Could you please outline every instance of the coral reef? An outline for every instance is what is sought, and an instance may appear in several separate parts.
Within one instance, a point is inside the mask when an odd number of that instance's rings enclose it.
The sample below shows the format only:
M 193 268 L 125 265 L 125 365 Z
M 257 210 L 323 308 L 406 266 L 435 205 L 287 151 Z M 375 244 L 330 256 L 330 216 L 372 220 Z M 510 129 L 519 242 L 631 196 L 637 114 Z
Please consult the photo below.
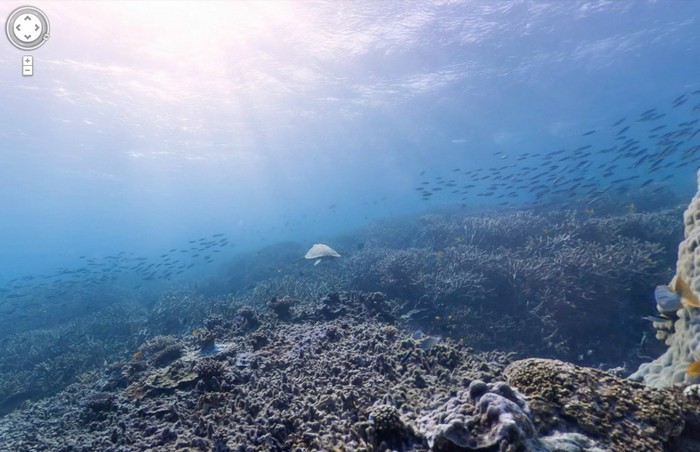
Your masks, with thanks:
M 421 441 L 417 433 L 413 429 L 402 417 L 399 411 L 393 406 L 384 404 L 380 404 L 371 408 L 368 418 L 369 426 L 366 431 L 366 434 L 369 439 L 372 446 L 384 450 L 388 449 L 397 450 L 404 450 Z
M 466 391 L 461 391 L 437 409 L 419 419 L 420 430 L 425 431 L 430 449 L 440 451 L 461 450 L 544 450 L 537 438 L 535 428 L 530 419 L 526 400 L 510 387 L 502 382 L 490 385 L 478 380 L 473 380 Z
M 502 350 L 526 356 L 535 354 L 572 360 L 580 364 L 631 367 L 663 352 L 663 344 L 641 337 L 650 326 L 641 317 L 649 314 L 650 282 L 671 280 L 672 250 L 683 236 L 676 210 L 619 212 L 612 209 L 604 216 L 584 214 L 576 211 L 506 211 L 474 214 L 443 211 L 419 218 L 409 217 L 381 222 L 362 232 L 343 239 L 342 258 L 330 265 L 311 266 L 294 263 L 307 247 L 286 243 L 242 257 L 231 265 L 238 273 L 227 272 L 196 289 L 175 288 L 158 294 L 145 306 L 109 298 L 107 306 L 63 325 L 11 334 L 0 339 L 0 414 L 7 413 L 28 400 L 52 394 L 101 367 L 104 362 L 129 361 L 128 373 L 139 373 L 149 357 L 129 359 L 143 342 L 158 335 L 184 337 L 184 344 L 216 348 L 215 339 L 230 336 L 246 336 L 253 348 L 263 348 L 269 336 L 255 333 L 259 322 L 294 322 L 337 318 L 354 309 L 411 330 L 420 329 L 433 336 L 449 336 L 481 351 Z M 357 289 L 387 294 L 383 300 L 337 300 L 327 294 Z M 674 375 L 681 377 L 682 364 Z M 656 362 L 653 369 L 666 367 Z M 271 309 L 261 310 L 268 301 Z
M 213 355 L 200 356 L 194 343 L 183 345 L 183 355 L 161 368 L 144 359 L 147 368 L 128 377 L 128 387 L 103 384 L 102 393 L 96 393 L 92 383 L 76 383 L 54 397 L 37 402 L 25 410 L 9 414 L 0 421 L 0 434 L 8 445 L 30 444 L 37 448 L 74 448 L 136 450 L 159 448 L 225 449 L 244 445 L 266 450 L 303 448 L 316 449 L 348 448 L 369 450 L 380 445 L 417 450 L 424 449 L 424 437 L 415 427 L 416 417 L 436 398 L 444 399 L 473 380 L 493 381 L 507 364 L 509 358 L 499 353 L 477 353 L 463 346 L 444 340 L 426 351 L 406 333 L 380 320 L 387 301 L 381 294 L 339 293 L 326 297 L 333 304 L 345 308 L 343 314 L 329 320 L 321 300 L 303 306 L 304 322 L 278 324 L 274 312 L 264 310 L 259 315 L 260 325 L 255 332 L 268 338 L 267 344 L 254 350 L 246 337 L 231 333 L 221 338 L 231 344 Z M 77 410 L 88 410 L 90 422 L 85 424 Z M 107 381 L 113 372 L 106 370 L 100 381 Z M 159 338 L 151 343 L 170 342 Z M 74 399 L 86 401 L 80 405 Z
M 182 354 L 182 347 L 180 343 L 175 337 L 169 336 L 157 336 L 150 339 L 140 346 L 137 352 L 136 358 L 143 358 L 156 367 L 162 367 L 179 358 Z
M 534 420 L 540 435 L 567 432 L 582 434 L 594 440 L 605 450 L 627 451 L 632 450 L 663 450 L 672 437 L 680 435 L 686 425 L 683 412 L 673 393 L 644 386 L 595 369 L 581 367 L 560 361 L 532 358 L 514 362 L 506 368 L 505 373 L 509 383 L 523 392 L 529 401 Z
M 516 351 L 524 355 L 535 353 L 587 363 L 618 363 L 629 360 L 637 364 L 643 359 L 636 355 L 653 353 L 654 344 L 639 339 L 646 324 L 640 318 L 650 312 L 650 306 L 639 301 L 649 298 L 649 281 L 670 277 L 671 256 L 666 249 L 679 240 L 680 226 L 673 222 L 675 209 L 659 212 L 628 212 L 614 216 L 598 217 L 573 211 L 492 213 L 476 216 L 449 214 L 428 216 L 417 226 L 414 239 L 398 249 L 385 234 L 396 233 L 395 228 L 372 231 L 365 247 L 342 261 L 342 273 L 349 279 L 348 286 L 365 290 L 382 290 L 390 297 L 411 301 L 404 311 L 414 311 L 411 324 L 441 334 L 460 338 L 473 347 Z M 621 346 L 612 348 L 606 345 L 613 341 Z
M 340 260 L 316 267 L 293 262 L 304 248 L 290 244 L 273 247 L 249 263 L 250 255 L 231 265 L 240 271 L 196 288 L 176 288 L 153 299 L 148 309 L 115 302 L 64 327 L 13 334 L 0 341 L 0 413 L 0 435 L 11 450 L 123 450 L 165 449 L 224 450 L 247 447 L 256 450 L 333 449 L 372 450 L 456 450 L 470 448 L 505 450 L 637 450 L 693 450 L 697 445 L 699 391 L 692 385 L 683 391 L 655 391 L 596 370 L 553 361 L 529 360 L 511 364 L 504 384 L 504 367 L 518 355 L 554 356 L 601 367 L 637 362 L 658 345 L 639 340 L 652 305 L 639 302 L 651 295 L 650 281 L 670 280 L 673 255 L 668 249 L 680 241 L 680 227 L 673 222 L 676 209 L 653 212 L 612 212 L 603 216 L 573 211 L 506 211 L 475 215 L 443 211 L 420 218 L 381 223 L 342 244 Z M 644 381 L 663 387 L 674 381 L 691 382 L 687 370 L 695 349 L 695 309 L 683 308 L 667 341 L 675 351 L 646 368 Z M 695 217 L 687 213 L 687 240 L 681 244 L 678 272 L 695 288 Z
M 654 326 L 659 330 L 657 337 L 662 338 L 668 347 L 665 353 L 652 362 L 642 364 L 637 371 L 629 377 L 634 380 L 643 381 L 648 385 L 655 387 L 670 387 L 676 385 L 682 386 L 700 382 L 700 377 L 693 372 L 689 371 L 691 364 L 700 361 L 700 309 L 690 306 L 683 306 L 676 312 L 677 318 L 673 325 L 673 330 L 669 332 L 667 328 L 666 322 L 655 322 Z M 695 297 L 700 293 L 700 219 L 700 171 L 698 171 L 698 183 L 699 189 L 683 214 L 684 226 L 684 239 L 678 246 L 678 252 L 676 268 L 676 279 L 688 284 L 689 290 L 693 292 Z
M 660 450 L 675 447 L 691 450 L 699 444 L 694 432 L 698 430 L 700 399 L 691 394 L 652 389 L 597 370 L 551 360 L 531 359 L 511 363 L 511 356 L 497 352 L 480 352 L 446 338 L 424 345 L 425 337 L 399 328 L 403 305 L 379 293 L 342 292 L 294 303 L 291 319 L 282 323 L 271 305 L 255 309 L 230 309 L 228 315 L 212 315 L 206 326 L 220 330 L 215 349 L 203 354 L 194 336 L 155 336 L 141 345 L 138 358 L 108 366 L 91 379 L 74 383 L 52 397 L 37 401 L 0 418 L 0 435 L 9 450 L 244 450 L 495 450 L 511 451 L 584 450 L 594 451 Z
M 280 320 L 287 320 L 291 319 L 291 308 L 294 303 L 292 298 L 287 295 L 280 297 L 274 297 L 266 304 L 272 311 L 276 313 Z
M 0 415 L 10 412 L 27 400 L 36 399 L 53 394 L 79 379 L 90 380 L 94 378 L 92 372 L 106 361 L 114 360 L 132 352 L 143 338 L 142 333 L 145 318 L 142 310 L 128 303 L 109 305 L 103 309 L 58 327 L 32 330 L 4 338 L 0 344 Z

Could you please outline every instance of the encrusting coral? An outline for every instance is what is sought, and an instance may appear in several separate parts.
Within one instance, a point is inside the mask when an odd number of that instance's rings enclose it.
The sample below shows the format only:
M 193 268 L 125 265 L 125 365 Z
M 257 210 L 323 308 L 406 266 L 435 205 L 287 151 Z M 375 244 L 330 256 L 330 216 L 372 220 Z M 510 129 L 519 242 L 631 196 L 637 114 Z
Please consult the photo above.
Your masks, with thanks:
M 685 386 L 700 383 L 700 374 L 697 370 L 700 366 L 696 365 L 700 359 L 700 310 L 697 306 L 697 295 L 700 291 L 700 219 L 700 189 L 693 198 L 684 213 L 684 240 L 678 245 L 678 257 L 675 276 L 668 288 L 678 295 L 682 302 L 676 313 L 677 319 L 673 324 L 673 331 L 668 331 L 667 321 L 655 322 L 654 326 L 658 329 L 657 337 L 663 339 L 669 347 L 659 358 L 649 363 L 642 364 L 636 372 L 631 375 L 630 379 L 643 382 L 652 387 L 665 388 L 675 386 Z M 700 187 L 700 171 L 698 171 L 698 183 Z
M 582 434 L 595 441 L 606 450 L 663 450 L 664 446 L 671 438 L 680 434 L 685 424 L 681 408 L 672 395 L 666 391 L 652 388 L 614 376 L 606 372 L 553 360 L 531 358 L 511 363 L 504 372 L 509 382 L 527 396 L 535 423 L 541 435 L 550 435 L 556 431 Z

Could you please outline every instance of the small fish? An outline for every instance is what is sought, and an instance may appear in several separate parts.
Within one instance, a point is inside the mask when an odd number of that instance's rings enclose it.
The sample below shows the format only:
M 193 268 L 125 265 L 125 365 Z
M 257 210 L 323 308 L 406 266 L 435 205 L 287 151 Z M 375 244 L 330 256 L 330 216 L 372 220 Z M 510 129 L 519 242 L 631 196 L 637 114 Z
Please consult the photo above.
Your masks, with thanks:
M 624 122 L 626 118 L 623 118 L 619 120 L 613 124 L 613 127 L 618 126 L 623 122 Z
M 422 350 L 427 352 L 441 341 L 441 337 L 436 337 L 428 336 L 423 338 L 420 342 L 420 346 Z
M 669 286 L 670 290 L 680 296 L 681 302 L 684 306 L 689 307 L 700 308 L 700 301 L 697 296 L 687 283 L 677 274 L 672 280 Z
M 631 127 L 629 126 L 623 127 L 625 128 L 620 129 L 616 135 L 616 136 L 620 136 L 621 135 L 625 132 Z
M 662 313 L 675 311 L 681 308 L 681 297 L 677 294 L 671 291 L 668 286 L 660 285 L 655 288 L 654 296 L 656 301 L 657 310 Z
M 645 316 L 641 317 L 641 319 L 649 321 L 653 323 L 668 322 L 670 319 L 660 316 L 653 316 L 649 315 L 651 316 Z
M 696 384 L 700 382 L 700 361 L 695 361 L 691 363 L 687 366 L 686 374 L 685 383 L 690 384 Z
M 408 359 L 413 353 L 413 350 L 409 350 L 409 351 L 405 353 L 402 357 L 399 362 L 401 364 L 405 363 Z

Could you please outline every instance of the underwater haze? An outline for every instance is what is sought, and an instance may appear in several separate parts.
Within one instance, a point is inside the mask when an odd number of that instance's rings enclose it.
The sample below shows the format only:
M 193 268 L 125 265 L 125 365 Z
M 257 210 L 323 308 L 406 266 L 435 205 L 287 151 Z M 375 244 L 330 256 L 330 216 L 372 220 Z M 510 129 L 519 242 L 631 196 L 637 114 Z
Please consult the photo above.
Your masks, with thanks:
M 0 57 L 2 209 L 0 278 L 7 279 L 79 264 L 78 256 L 101 257 L 120 251 L 151 256 L 203 235 L 226 232 L 240 251 L 291 239 L 311 244 L 378 219 L 458 202 L 496 206 L 496 198 L 440 196 L 424 201 L 415 191 L 423 175 L 447 177 L 453 168 L 465 170 L 515 164 L 519 154 L 615 144 L 613 123 L 655 107 L 669 113 L 665 121 L 681 121 L 687 113 L 670 109 L 674 98 L 697 89 L 698 3 L 690 1 L 631 1 L 240 2 L 34 2 L 51 20 L 51 37 L 45 45 L 34 52 L 35 76 L 22 78 L 18 64 L 23 52 L 5 42 Z M 669 184 L 686 195 L 693 191 L 693 165 L 677 171 Z M 508 198 L 514 206 L 532 203 L 532 197 Z M 1 8 L 7 16 L 17 5 L 5 2 Z M 696 95 L 683 106 L 691 110 L 700 100 Z M 635 173 L 621 168 L 616 178 Z

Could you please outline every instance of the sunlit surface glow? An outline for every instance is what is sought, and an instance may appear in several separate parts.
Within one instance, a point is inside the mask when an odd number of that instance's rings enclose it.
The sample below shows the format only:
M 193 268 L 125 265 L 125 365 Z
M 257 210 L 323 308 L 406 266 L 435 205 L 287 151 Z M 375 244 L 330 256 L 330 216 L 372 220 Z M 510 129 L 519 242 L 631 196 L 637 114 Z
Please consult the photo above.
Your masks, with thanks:
M 582 131 L 601 128 L 634 111 L 643 111 L 696 83 L 694 69 L 698 13 L 694 2 L 678 2 L 673 9 L 635 0 L 605 1 L 333 1 L 32 1 L 51 20 L 51 38 L 35 53 L 35 76 L 23 79 L 17 64 L 23 53 L 6 42 L 0 57 L 0 129 L 3 179 L 0 202 L 9 217 L 0 234 L 8 239 L 5 249 L 19 256 L 52 252 L 77 237 L 90 237 L 92 246 L 112 248 L 119 243 L 131 246 L 156 246 L 154 239 L 183 238 L 195 230 L 229 228 L 251 247 L 264 241 L 316 239 L 326 231 L 363 224 L 373 219 L 425 208 L 413 198 L 417 174 L 446 168 L 495 167 L 503 164 L 501 156 L 570 146 Z
M 125 25 L 131 38 L 142 42 L 134 49 L 137 54 L 159 59 L 164 62 L 186 67 L 192 64 L 205 64 L 209 70 L 215 69 L 225 62 L 243 56 L 235 52 L 244 49 L 247 42 L 258 38 L 270 30 L 299 19 L 293 8 L 294 4 L 289 2 L 263 1 L 248 2 L 242 1 L 229 1 L 225 2 L 207 1 L 191 2 L 136 1 L 132 2 L 102 2 L 90 4 L 86 12 L 102 21 L 108 29 L 117 30 Z M 227 58 L 214 60 L 208 58 L 223 56 Z

